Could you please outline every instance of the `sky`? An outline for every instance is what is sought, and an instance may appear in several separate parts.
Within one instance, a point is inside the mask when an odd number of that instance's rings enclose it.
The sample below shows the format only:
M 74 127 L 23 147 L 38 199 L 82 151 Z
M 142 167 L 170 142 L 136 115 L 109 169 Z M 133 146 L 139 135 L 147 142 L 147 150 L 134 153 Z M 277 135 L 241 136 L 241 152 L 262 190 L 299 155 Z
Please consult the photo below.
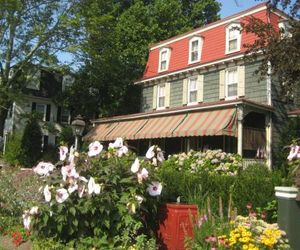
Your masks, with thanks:
M 253 0 L 216 0 L 222 4 L 220 14 L 222 19 L 223 18 L 229 16 L 242 11 L 246 9 L 250 8 L 262 2 L 263 1 Z

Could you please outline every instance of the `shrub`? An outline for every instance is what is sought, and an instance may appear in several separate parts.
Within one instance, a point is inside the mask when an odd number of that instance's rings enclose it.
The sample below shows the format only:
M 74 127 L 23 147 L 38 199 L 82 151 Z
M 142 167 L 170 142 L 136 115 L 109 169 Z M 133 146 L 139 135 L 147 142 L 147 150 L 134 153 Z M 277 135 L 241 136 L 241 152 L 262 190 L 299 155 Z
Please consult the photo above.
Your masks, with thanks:
M 20 163 L 22 156 L 22 152 L 21 145 L 22 135 L 20 134 L 9 135 L 8 137 L 6 145 L 5 153 L 3 157 L 5 161 L 14 166 L 20 165 L 22 163 Z
M 52 145 L 47 145 L 47 146 L 43 152 L 41 158 L 42 161 L 49 162 L 57 162 L 58 160 L 58 151 L 56 146 Z
M 66 145 L 70 146 L 69 147 L 74 144 L 74 135 L 71 127 L 69 126 L 64 126 L 58 137 L 58 140 L 59 144 Z
M 42 134 L 41 129 L 38 123 L 38 121 L 34 116 L 30 118 L 29 118 L 25 127 L 23 135 L 21 142 L 22 156 L 21 163 L 26 166 L 31 166 L 33 165 L 40 159 L 42 150 Z
M 94 247 L 104 249 L 116 248 L 125 249 L 135 244 L 153 244 L 147 239 L 153 236 L 152 222 L 156 215 L 160 184 L 155 182 L 155 168 L 150 161 L 144 160 L 140 161 L 120 142 L 111 145 L 107 151 L 102 150 L 102 146 L 99 142 L 91 143 L 88 154 L 84 153 L 79 154 L 72 151 L 66 156 L 67 147 L 61 147 L 62 153 L 59 158 L 64 162 L 59 162 L 56 169 L 48 163 L 41 163 L 33 171 L 48 176 L 51 172 L 45 172 L 46 167 L 53 172 L 46 180 L 47 184 L 43 191 L 46 202 L 38 203 L 38 213 L 36 207 L 24 213 L 24 223 L 27 228 L 31 224 L 33 237 L 44 239 L 49 237 L 78 249 L 85 249 Z M 143 233 L 146 238 L 142 240 Z

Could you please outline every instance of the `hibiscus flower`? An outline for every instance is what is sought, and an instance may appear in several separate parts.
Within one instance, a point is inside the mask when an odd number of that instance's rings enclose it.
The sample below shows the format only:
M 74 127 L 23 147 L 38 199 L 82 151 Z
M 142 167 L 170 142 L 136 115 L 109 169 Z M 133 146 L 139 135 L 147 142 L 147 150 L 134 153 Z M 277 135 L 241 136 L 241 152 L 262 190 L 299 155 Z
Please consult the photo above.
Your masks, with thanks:
M 154 145 L 150 147 L 146 153 L 146 158 L 151 159 L 155 156 L 154 148 L 155 146 Z
M 69 195 L 67 190 L 63 188 L 59 188 L 61 189 L 56 190 L 56 200 L 58 203 L 62 203 L 66 200 L 68 199 Z
M 123 139 L 120 137 L 116 138 L 116 139 L 114 143 L 109 143 L 109 148 L 116 148 L 114 149 L 122 148 L 123 146 Z
M 97 141 L 90 143 L 89 146 L 88 156 L 92 157 L 97 155 L 100 154 L 103 149 L 103 145 L 98 141 Z
M 60 146 L 59 149 L 59 153 L 60 159 L 59 157 L 60 161 L 64 161 L 66 159 L 68 151 L 68 148 L 65 146 Z
M 46 202 L 50 202 L 51 198 L 51 193 L 49 189 L 48 185 L 46 185 L 43 191 L 45 199 Z
M 101 188 L 100 184 L 96 184 L 94 179 L 95 178 L 91 177 L 88 183 L 88 193 L 90 194 L 94 193 L 96 194 L 100 194 L 101 190 Z
M 33 168 L 34 173 L 35 173 L 42 176 L 48 176 L 50 172 L 52 172 L 54 169 L 54 165 L 52 163 L 46 162 L 39 162 L 38 165 Z
M 152 182 L 148 187 L 147 189 L 148 193 L 152 196 L 159 196 L 161 194 L 162 188 L 162 184 L 159 182 Z
M 26 230 L 30 230 L 31 218 L 30 213 L 29 215 L 28 211 L 24 211 L 26 212 L 22 215 L 23 219 L 23 223 L 24 227 Z
M 139 169 L 140 165 L 139 160 L 137 157 L 131 167 L 131 172 L 133 173 L 137 173 Z
M 149 174 L 147 170 L 148 169 L 143 168 L 137 175 L 138 179 L 138 182 L 141 183 L 142 183 L 142 181 L 147 179 Z
M 76 171 L 75 166 L 70 164 L 71 165 L 63 166 L 61 169 L 61 173 L 63 177 L 63 179 L 65 182 L 67 178 L 72 178 L 70 177 L 77 178 L 79 177 L 79 175 Z

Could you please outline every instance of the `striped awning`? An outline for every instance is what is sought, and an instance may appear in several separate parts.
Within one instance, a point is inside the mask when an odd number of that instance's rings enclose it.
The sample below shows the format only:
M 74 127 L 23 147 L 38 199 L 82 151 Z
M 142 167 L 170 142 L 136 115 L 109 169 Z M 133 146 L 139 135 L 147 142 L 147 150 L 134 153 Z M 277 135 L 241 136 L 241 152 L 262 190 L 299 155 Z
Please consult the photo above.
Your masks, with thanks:
M 172 131 L 183 122 L 186 116 L 186 114 L 181 114 L 177 115 L 172 115 L 161 117 L 159 117 L 149 118 L 149 120 L 146 124 L 140 131 L 135 134 L 135 139 L 141 139 L 160 138 L 173 137 L 172 135 Z
M 135 139 L 135 134 L 143 128 L 144 126 L 148 121 L 148 119 L 140 119 L 136 120 L 124 121 L 119 122 L 117 126 L 105 137 L 105 139 L 110 141 L 114 140 L 118 137 L 122 137 L 123 139 L 128 140 Z
M 236 136 L 236 109 L 234 108 L 232 109 L 220 109 L 218 110 L 189 113 L 184 121 L 173 131 L 172 136 L 175 137 L 201 136 L 210 136 L 223 135 Z
M 97 140 L 102 141 L 106 140 L 106 136 L 118 125 L 118 122 L 114 123 L 108 123 L 100 124 L 95 127 L 86 134 L 83 138 L 84 141 L 95 141 Z

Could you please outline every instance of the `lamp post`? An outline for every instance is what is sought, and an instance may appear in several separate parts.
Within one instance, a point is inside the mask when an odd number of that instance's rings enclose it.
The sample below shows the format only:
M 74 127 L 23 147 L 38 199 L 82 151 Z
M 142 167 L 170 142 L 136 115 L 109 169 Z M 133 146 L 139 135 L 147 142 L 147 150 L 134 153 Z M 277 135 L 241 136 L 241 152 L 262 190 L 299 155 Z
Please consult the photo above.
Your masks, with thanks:
M 85 125 L 85 123 L 81 115 L 77 115 L 79 116 L 76 116 L 74 120 L 72 121 L 71 125 L 73 133 L 75 137 L 75 150 L 79 149 L 78 148 L 78 142 L 79 136 L 81 136 L 83 132 Z

